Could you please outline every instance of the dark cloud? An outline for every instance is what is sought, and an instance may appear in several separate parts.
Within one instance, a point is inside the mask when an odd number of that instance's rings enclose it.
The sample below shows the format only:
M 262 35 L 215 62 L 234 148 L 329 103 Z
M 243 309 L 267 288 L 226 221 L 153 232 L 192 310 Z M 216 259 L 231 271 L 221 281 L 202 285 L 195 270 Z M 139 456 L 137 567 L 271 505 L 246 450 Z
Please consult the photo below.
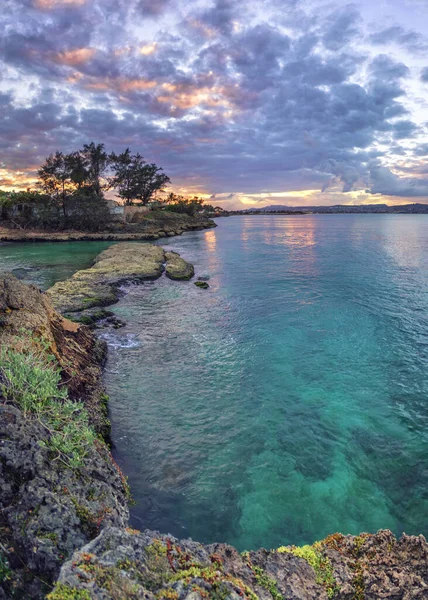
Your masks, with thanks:
M 215 29 L 223 34 L 230 34 L 233 27 L 233 21 L 237 13 L 240 13 L 238 4 L 233 0 L 216 0 L 213 6 L 202 14 L 201 21 L 210 27 Z
M 371 186 L 368 192 L 372 194 L 379 194 L 391 196 L 396 196 L 413 198 L 415 197 L 428 199 L 428 179 L 405 178 L 401 178 L 392 173 L 390 169 L 376 162 L 370 165 L 370 178 Z
M 158 17 L 163 14 L 172 3 L 172 0 L 139 0 L 137 6 L 137 10 L 141 13 L 143 17 Z
M 426 82 L 428 82 L 428 67 L 425 67 L 421 72 L 421 81 Z
M 359 13 L 355 5 L 349 4 L 331 14 L 327 20 L 328 25 L 322 39 L 325 46 L 328 50 L 334 51 L 341 50 L 345 44 L 348 44 L 359 32 L 359 25 L 361 18 Z
M 28 0 L 16 0 L 0 18 L 3 33 L 0 43 L 3 79 L 0 100 L 0 145 L 8 168 L 30 169 L 56 148 L 68 151 L 92 139 L 105 142 L 114 151 L 129 145 L 163 166 L 176 184 L 187 182 L 233 199 L 234 192 L 254 193 L 321 187 L 340 184 L 344 192 L 359 189 L 417 189 L 382 170 L 382 152 L 374 145 L 380 142 L 399 155 L 406 140 L 420 133 L 403 103 L 406 95 L 402 80 L 410 76 L 408 65 L 385 54 L 372 57 L 366 49 L 360 50 L 361 18 L 355 5 L 347 5 L 325 15 L 304 11 L 302 3 L 266 0 L 259 6 L 245 0 L 208 0 L 197 3 L 197 9 L 180 0 L 95 0 L 84 3 L 59 3 L 42 9 Z M 403 43 L 405 31 L 391 32 Z M 382 44 L 381 31 L 373 44 Z
M 370 65 L 370 71 L 373 77 L 386 81 L 390 81 L 407 77 L 410 73 L 409 68 L 404 63 L 395 61 L 385 54 L 381 54 L 374 58 Z
M 369 37 L 370 42 L 376 45 L 386 45 L 396 43 L 411 50 L 417 50 L 424 51 L 427 47 L 427 43 L 424 37 L 420 34 L 414 31 L 408 31 L 399 25 L 395 25 L 371 34 Z

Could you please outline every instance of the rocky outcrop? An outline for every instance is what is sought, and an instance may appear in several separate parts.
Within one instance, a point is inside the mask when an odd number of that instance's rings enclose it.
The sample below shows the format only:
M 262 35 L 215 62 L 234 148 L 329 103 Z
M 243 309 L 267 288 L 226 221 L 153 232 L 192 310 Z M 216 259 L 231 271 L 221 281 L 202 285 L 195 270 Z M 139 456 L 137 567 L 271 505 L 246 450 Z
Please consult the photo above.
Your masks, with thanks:
M 105 437 L 109 436 L 109 426 L 105 396 L 105 390 L 101 382 L 102 365 L 106 355 L 106 345 L 95 337 L 88 329 L 66 319 L 55 310 L 48 296 L 35 287 L 26 285 L 9 274 L 0 276 L 0 343 L 2 347 L 10 346 L 25 349 L 31 338 L 43 339 L 48 351 L 54 355 L 58 363 L 63 382 L 66 383 L 71 398 L 83 401 L 98 433 Z
M 120 295 L 120 285 L 129 282 L 139 282 L 160 278 L 166 266 L 167 275 L 172 279 L 190 279 L 194 273 L 193 265 L 183 260 L 178 254 L 164 251 L 161 247 L 149 244 L 122 243 L 112 246 L 100 254 L 91 268 L 77 272 L 70 279 L 56 284 L 47 292 L 57 310 L 76 319 L 82 318 L 89 318 L 88 310 L 97 307 L 104 307 L 115 303 Z
M 8 564 L 9 574 L 0 585 L 6 598 L 43 598 L 58 574 L 61 564 L 77 549 L 93 538 L 107 525 L 125 526 L 128 516 L 125 490 L 121 474 L 113 462 L 105 444 L 99 442 L 87 456 L 83 466 L 78 469 L 66 468 L 59 460 L 54 460 L 51 451 L 45 445 L 49 436 L 46 430 L 38 421 L 26 416 L 12 405 L 2 405 L 0 409 L 0 543 L 1 562 Z
M 240 554 L 232 547 L 222 544 L 202 545 L 189 540 L 180 540 L 151 531 L 140 532 L 108 528 L 97 538 L 79 551 L 62 567 L 57 588 L 48 598 L 52 600 L 60 600 L 61 594 L 86 593 L 88 599 L 129 599 L 134 598 L 184 600 L 222 599 L 275 600 L 327 600 L 331 597 L 338 600 L 419 599 L 428 598 L 428 546 L 423 536 L 413 537 L 403 536 L 398 542 L 389 531 L 381 531 L 374 535 L 348 536 L 335 535 L 313 545 L 301 548 L 285 547 L 271 551 L 262 550 Z
M 128 517 L 126 480 L 113 460 L 108 448 L 101 438 L 109 433 L 105 396 L 100 377 L 104 350 L 88 328 L 66 320 L 54 310 L 47 296 L 34 287 L 25 285 L 10 275 L 0 277 L 0 548 L 0 598 L 43 598 L 58 574 L 60 566 L 75 550 L 95 537 L 105 525 L 125 526 Z M 55 432 L 41 417 L 41 413 L 32 409 L 39 401 L 37 380 L 42 386 L 44 370 L 52 370 L 54 381 L 58 380 L 58 390 L 52 390 L 47 410 L 60 414 L 66 384 L 69 390 L 67 397 L 79 412 L 84 406 L 90 423 L 99 433 L 99 439 L 93 434 L 93 444 L 86 448 L 83 461 L 74 467 L 64 459 L 64 455 L 54 449 Z M 27 379 L 29 371 L 20 371 L 23 365 L 15 358 L 30 356 L 28 363 L 37 382 L 31 388 Z M 12 357 L 14 361 L 14 378 L 10 380 L 10 371 L 4 371 L 4 364 Z M 40 366 L 32 363 L 34 357 L 40 360 Z M 66 429 L 62 440 L 67 443 Z
M 166 266 L 166 276 L 173 280 L 189 280 L 193 277 L 195 273 L 193 265 L 187 262 L 183 259 L 177 253 L 173 252 L 165 252 Z
M 184 214 L 178 214 L 167 211 L 153 211 L 140 216 L 133 223 L 123 224 L 116 223 L 109 226 L 107 230 L 103 232 L 62 231 L 58 232 L 34 231 L 17 230 L 4 227 L 0 227 L 0 241 L 7 242 L 58 242 L 81 241 L 150 241 L 182 234 L 187 231 L 193 231 L 216 227 L 216 222 L 206 217 L 198 216 L 194 217 Z
M 101 367 L 105 350 L 86 326 L 67 320 L 54 309 L 51 299 L 64 308 L 88 314 L 90 309 L 106 316 L 104 309 L 87 308 L 117 298 L 119 284 L 125 281 L 158 278 L 165 268 L 179 279 L 188 279 L 194 271 L 179 256 L 155 246 L 123 244 L 109 249 L 101 255 L 93 267 L 44 294 L 33 286 L 27 286 L 10 275 L 0 276 L 0 599 L 99 600 L 203 600 L 209 598 L 215 600 L 422 600 L 428 598 L 428 544 L 423 536 L 403 536 L 398 540 L 388 530 L 356 536 L 332 535 L 310 546 L 281 548 L 240 553 L 225 544 L 206 545 L 151 531 L 141 532 L 128 528 L 127 484 L 102 438 L 108 436 L 106 398 L 101 383 Z M 77 415 L 86 411 L 91 425 L 100 435 L 93 434 L 80 462 L 74 465 L 67 460 L 67 449 L 58 452 L 52 442 L 55 434 L 39 414 L 26 406 L 2 364 L 12 349 L 19 356 L 45 356 L 48 367 L 58 374 L 58 386 L 50 395 L 48 409 L 62 407 L 69 397 L 77 407 Z M 28 403 L 38 402 L 42 392 L 33 385 Z M 83 443 L 83 431 L 78 428 L 78 444 Z M 35 375 L 41 373 L 35 364 Z M 67 385 L 68 395 L 62 393 Z

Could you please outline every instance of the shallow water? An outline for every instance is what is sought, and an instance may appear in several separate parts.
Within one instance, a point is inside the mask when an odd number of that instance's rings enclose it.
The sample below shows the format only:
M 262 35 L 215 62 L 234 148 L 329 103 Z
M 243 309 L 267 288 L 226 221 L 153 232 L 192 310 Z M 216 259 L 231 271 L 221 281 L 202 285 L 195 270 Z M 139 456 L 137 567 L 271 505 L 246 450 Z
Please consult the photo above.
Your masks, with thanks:
M 306 215 L 220 218 L 216 229 L 161 241 L 193 261 L 199 275 L 210 275 L 210 290 L 199 290 L 191 283 L 172 282 L 164 278 L 153 284 L 129 287 L 114 312 L 129 323 L 123 330 L 107 331 L 110 350 L 106 379 L 110 394 L 116 457 L 128 475 L 137 504 L 132 509 L 134 527 L 150 527 L 207 542 L 224 541 L 245 549 L 312 542 L 332 532 L 355 533 L 389 527 L 397 533 L 428 533 L 428 366 L 428 217 L 403 215 Z M 24 267 L 32 264 L 24 249 L 20 259 Z M 12 257 L 16 246 L 8 245 Z
M 5 271 L 13 272 L 17 277 L 27 283 L 34 283 L 44 290 L 48 289 L 58 281 L 66 279 L 78 270 L 90 267 L 93 259 L 102 251 L 112 244 L 108 242 L 64 242 L 58 243 L 40 242 L 38 243 L 0 243 L 0 272 Z
M 116 346 L 111 348 L 106 380 L 109 387 L 117 458 L 128 474 L 137 505 L 132 509 L 134 526 L 155 528 L 206 542 L 225 540 L 241 549 L 307 543 L 337 530 L 348 534 L 388 527 L 399 533 L 428 533 L 427 391 L 428 297 L 428 218 L 423 216 L 332 215 L 295 217 L 241 217 L 219 220 L 219 228 L 162 242 L 195 262 L 198 275 L 210 275 L 210 290 L 203 292 L 190 283 L 174 283 L 162 278 L 157 284 L 131 288 L 114 312 L 130 324 L 123 330 L 109 334 Z

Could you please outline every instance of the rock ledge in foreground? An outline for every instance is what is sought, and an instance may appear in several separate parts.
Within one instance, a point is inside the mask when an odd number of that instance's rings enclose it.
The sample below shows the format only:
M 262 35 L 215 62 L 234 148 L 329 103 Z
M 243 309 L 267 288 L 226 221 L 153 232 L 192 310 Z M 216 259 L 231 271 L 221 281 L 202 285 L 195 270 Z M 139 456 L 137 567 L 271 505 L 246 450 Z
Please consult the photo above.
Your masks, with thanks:
M 112 246 L 100 254 L 91 268 L 79 271 L 66 281 L 57 283 L 47 292 L 57 310 L 78 320 L 79 315 L 75 313 L 82 313 L 85 318 L 89 309 L 108 306 L 115 303 L 119 299 L 120 291 L 119 286 L 131 282 L 140 282 L 158 279 L 162 274 L 165 268 L 165 262 L 168 276 L 172 279 L 189 279 L 194 273 L 193 265 L 185 261 L 176 253 L 166 252 L 159 246 L 150 244 L 120 243 Z

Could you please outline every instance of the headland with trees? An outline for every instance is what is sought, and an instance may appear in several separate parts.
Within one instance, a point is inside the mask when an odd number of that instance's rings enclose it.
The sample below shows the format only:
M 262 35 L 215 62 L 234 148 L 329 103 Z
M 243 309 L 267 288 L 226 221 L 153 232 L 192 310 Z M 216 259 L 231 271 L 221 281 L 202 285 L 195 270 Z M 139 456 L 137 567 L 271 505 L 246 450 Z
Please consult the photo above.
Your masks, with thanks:
M 104 145 L 91 142 L 81 149 L 68 154 L 58 151 L 48 156 L 37 172 L 38 177 L 35 189 L 12 191 L 0 191 L 0 223 L 4 228 L 53 232 L 68 230 L 98 232 L 118 228 L 114 207 L 127 206 L 146 207 L 154 212 L 166 211 L 192 217 L 214 215 L 217 209 L 205 203 L 201 197 L 190 198 L 165 191 L 171 182 L 169 176 L 157 164 L 147 162 L 139 153 L 133 154 L 128 147 L 122 153 L 107 152 Z

